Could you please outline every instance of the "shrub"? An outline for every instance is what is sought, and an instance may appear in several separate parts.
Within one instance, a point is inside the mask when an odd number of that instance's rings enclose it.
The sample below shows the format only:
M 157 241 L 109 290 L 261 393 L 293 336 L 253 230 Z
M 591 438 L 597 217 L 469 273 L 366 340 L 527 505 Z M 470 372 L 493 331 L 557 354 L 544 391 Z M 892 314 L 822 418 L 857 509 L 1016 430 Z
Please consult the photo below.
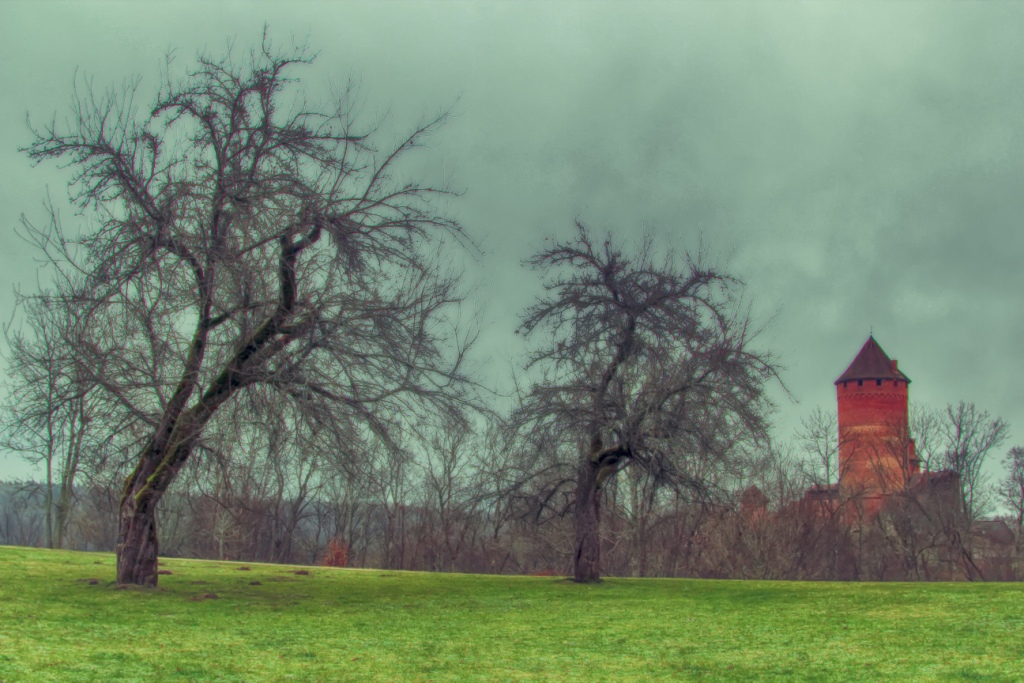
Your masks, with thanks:
M 348 545 L 334 537 L 329 543 L 321 563 L 323 566 L 334 567 L 344 567 L 347 565 L 348 553 Z

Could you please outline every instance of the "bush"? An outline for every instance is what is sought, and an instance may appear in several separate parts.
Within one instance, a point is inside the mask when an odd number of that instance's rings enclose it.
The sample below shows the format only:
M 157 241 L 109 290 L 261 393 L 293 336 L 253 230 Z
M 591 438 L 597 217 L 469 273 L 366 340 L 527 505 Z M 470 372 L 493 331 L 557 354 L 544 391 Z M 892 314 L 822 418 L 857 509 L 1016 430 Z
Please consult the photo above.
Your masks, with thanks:
M 346 567 L 348 558 L 348 545 L 334 537 L 329 543 L 321 563 L 323 566 L 334 567 Z

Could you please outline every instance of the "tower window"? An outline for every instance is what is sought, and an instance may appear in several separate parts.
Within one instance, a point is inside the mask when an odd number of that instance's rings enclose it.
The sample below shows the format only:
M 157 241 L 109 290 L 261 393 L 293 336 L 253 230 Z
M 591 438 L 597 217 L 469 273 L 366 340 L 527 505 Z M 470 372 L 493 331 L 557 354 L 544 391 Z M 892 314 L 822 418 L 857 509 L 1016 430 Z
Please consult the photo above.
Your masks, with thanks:
M 882 386 L 882 380 L 878 379 L 880 380 L 876 380 L 877 386 Z
M 863 380 L 858 380 L 858 386 L 863 386 Z
M 894 381 L 893 385 L 894 387 L 898 387 L 899 386 L 899 382 L 898 381 Z

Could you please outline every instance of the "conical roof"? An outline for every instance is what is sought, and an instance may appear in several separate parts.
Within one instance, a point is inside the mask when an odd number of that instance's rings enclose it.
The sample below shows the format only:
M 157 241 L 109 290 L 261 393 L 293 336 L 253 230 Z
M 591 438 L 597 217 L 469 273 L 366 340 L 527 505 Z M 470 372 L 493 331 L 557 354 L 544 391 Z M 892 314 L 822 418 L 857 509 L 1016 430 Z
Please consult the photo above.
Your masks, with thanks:
M 846 371 L 836 380 L 835 385 L 848 380 L 881 379 L 894 379 L 908 382 L 912 381 L 906 375 L 894 367 L 894 364 L 871 335 Z
M 752 507 L 762 507 L 768 505 L 769 499 L 757 485 L 751 485 L 742 493 L 740 501 L 742 505 Z

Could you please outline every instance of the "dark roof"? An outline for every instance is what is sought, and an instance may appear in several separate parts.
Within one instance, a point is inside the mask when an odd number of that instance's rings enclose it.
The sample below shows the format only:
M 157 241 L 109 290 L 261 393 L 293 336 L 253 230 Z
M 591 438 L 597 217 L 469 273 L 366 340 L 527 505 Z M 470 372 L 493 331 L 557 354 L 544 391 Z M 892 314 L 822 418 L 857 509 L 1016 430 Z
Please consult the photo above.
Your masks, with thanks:
M 1009 546 L 1015 544 L 1015 538 L 1013 533 L 1007 524 L 1001 520 L 978 520 L 971 527 L 971 535 L 983 538 L 994 544 Z
M 805 495 L 812 496 L 810 495 L 819 496 L 829 496 L 838 494 L 839 490 L 839 486 L 837 482 L 830 484 L 813 484 L 806 490 Z
M 960 478 L 956 472 L 948 469 L 933 471 L 926 471 L 913 475 L 909 480 L 907 488 L 911 490 L 920 490 L 929 487 L 933 489 L 956 486 Z
M 769 499 L 758 486 L 752 485 L 745 490 L 741 496 L 741 505 L 745 506 L 760 507 L 766 506 L 769 501 Z
M 835 384 L 849 380 L 878 379 L 896 379 L 905 381 L 909 383 L 910 379 L 903 373 L 893 367 L 894 364 L 874 339 L 870 336 L 846 371 L 836 380 Z

